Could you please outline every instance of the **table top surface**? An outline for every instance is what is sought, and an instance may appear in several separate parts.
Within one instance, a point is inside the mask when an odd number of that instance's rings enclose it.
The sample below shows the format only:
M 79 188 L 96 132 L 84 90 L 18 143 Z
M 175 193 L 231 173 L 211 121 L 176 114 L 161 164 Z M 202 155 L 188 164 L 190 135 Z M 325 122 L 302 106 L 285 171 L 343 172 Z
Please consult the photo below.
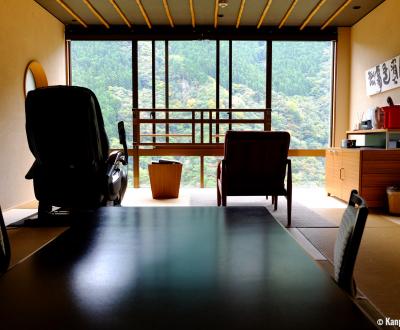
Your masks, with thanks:
M 292 329 L 312 329 L 375 328 L 331 278 L 318 267 L 279 223 L 263 207 L 216 207 L 142 208 L 108 207 L 85 215 L 65 232 L 25 261 L 14 267 L 0 278 L 0 316 L 2 329 L 38 328 L 47 329 L 263 329 L 269 328 Z

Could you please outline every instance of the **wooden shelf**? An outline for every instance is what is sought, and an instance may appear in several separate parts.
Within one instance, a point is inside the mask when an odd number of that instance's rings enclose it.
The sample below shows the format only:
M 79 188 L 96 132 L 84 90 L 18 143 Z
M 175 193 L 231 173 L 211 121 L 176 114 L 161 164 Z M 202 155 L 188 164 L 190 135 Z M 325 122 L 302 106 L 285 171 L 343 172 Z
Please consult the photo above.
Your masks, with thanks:
M 400 134 L 400 129 L 371 129 L 367 130 L 360 130 L 346 131 L 346 134 L 368 134 L 385 133 L 392 133 L 399 132 Z
M 356 144 L 360 147 L 372 147 L 386 149 L 396 149 L 400 150 L 397 146 L 392 146 L 397 144 L 396 142 L 400 140 L 400 129 L 371 129 L 369 130 L 364 130 L 346 131 L 346 139 L 350 136 L 357 141 Z

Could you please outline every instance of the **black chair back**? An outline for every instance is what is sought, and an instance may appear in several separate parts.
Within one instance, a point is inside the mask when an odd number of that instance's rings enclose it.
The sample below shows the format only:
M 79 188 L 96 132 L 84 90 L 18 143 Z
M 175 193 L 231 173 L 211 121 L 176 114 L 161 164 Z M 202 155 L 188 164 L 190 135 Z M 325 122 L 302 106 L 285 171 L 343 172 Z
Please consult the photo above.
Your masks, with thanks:
M 106 163 L 109 152 L 109 145 L 99 104 L 96 97 L 92 91 L 86 88 L 69 86 L 51 86 L 30 91 L 27 96 L 26 103 L 26 129 L 29 147 L 35 158 L 35 163 L 27 175 L 28 180 L 33 178 L 36 198 L 43 204 L 68 207 L 88 207 L 98 205 L 104 194 L 104 177 L 106 170 Z
M 353 277 L 353 273 L 356 260 L 364 229 L 368 214 L 368 209 L 366 203 L 362 197 L 358 195 L 357 190 L 353 190 L 351 193 L 348 205 L 343 215 L 334 249 L 334 277 L 339 286 L 341 287 L 351 295 L 355 297 L 356 291 L 356 286 Z
M 109 145 L 99 104 L 96 97 L 92 91 L 86 88 L 71 86 L 50 86 L 52 87 L 40 88 L 29 92 L 26 101 L 26 128 L 29 147 L 39 165 L 61 167 L 65 165 L 85 165 L 93 163 L 102 163 L 107 159 L 109 152 Z
M 2 212 L 0 206 L 0 273 L 1 273 L 5 272 L 8 268 L 10 261 L 11 254 L 10 250 L 10 246 L 8 236 L 3 217 Z

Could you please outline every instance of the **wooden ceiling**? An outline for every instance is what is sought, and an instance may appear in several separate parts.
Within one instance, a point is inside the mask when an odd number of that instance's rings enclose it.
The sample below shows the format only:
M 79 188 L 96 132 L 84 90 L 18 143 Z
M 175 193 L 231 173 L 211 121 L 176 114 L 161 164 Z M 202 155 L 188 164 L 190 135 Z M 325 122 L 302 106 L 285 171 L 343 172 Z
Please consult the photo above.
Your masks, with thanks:
M 216 28 L 221 27 L 230 27 L 239 29 L 243 27 L 257 29 L 265 27 L 272 27 L 276 28 L 293 27 L 303 30 L 311 27 L 323 30 L 327 27 L 347 27 L 353 25 L 385 0 L 229 0 L 34 0 L 63 23 L 68 26 L 80 26 L 85 29 L 94 26 L 101 26 L 105 29 L 109 29 L 115 26 L 125 26 L 134 32 L 136 26 L 145 26 L 149 29 L 160 26 L 174 28 L 178 26 L 192 26 L 193 28 L 207 26 Z

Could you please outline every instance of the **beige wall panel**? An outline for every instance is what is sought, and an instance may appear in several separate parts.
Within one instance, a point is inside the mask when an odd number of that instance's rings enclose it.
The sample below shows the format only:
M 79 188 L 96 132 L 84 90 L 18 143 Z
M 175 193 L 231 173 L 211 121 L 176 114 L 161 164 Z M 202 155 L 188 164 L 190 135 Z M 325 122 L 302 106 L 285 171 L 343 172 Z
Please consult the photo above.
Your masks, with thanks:
M 350 28 L 338 28 L 338 36 L 336 58 L 336 72 L 335 95 L 335 101 L 334 108 L 335 110 L 333 128 L 333 146 L 338 147 L 341 145 L 341 141 L 346 135 L 349 125 L 349 121 L 350 77 L 350 38 L 351 32 Z
M 400 88 L 395 89 L 371 96 L 367 96 L 365 84 L 365 71 L 370 68 L 400 54 L 400 22 L 399 18 L 400 8 L 400 0 L 387 0 L 372 12 L 351 28 L 351 78 L 350 101 L 350 129 L 354 128 L 362 113 L 367 111 L 370 107 L 387 105 L 386 98 L 391 95 L 395 103 L 400 104 Z
M 33 158 L 28 148 L 25 132 L 25 124 L 23 84 L 25 68 L 29 61 L 36 59 L 41 63 L 45 71 L 50 85 L 57 84 L 65 84 L 66 79 L 65 68 L 65 49 L 64 26 L 32 0 L 1 0 L 0 21 L 0 108 L 0 204 L 4 210 L 27 201 L 34 199 L 32 182 L 25 180 L 24 176 L 32 164 Z

